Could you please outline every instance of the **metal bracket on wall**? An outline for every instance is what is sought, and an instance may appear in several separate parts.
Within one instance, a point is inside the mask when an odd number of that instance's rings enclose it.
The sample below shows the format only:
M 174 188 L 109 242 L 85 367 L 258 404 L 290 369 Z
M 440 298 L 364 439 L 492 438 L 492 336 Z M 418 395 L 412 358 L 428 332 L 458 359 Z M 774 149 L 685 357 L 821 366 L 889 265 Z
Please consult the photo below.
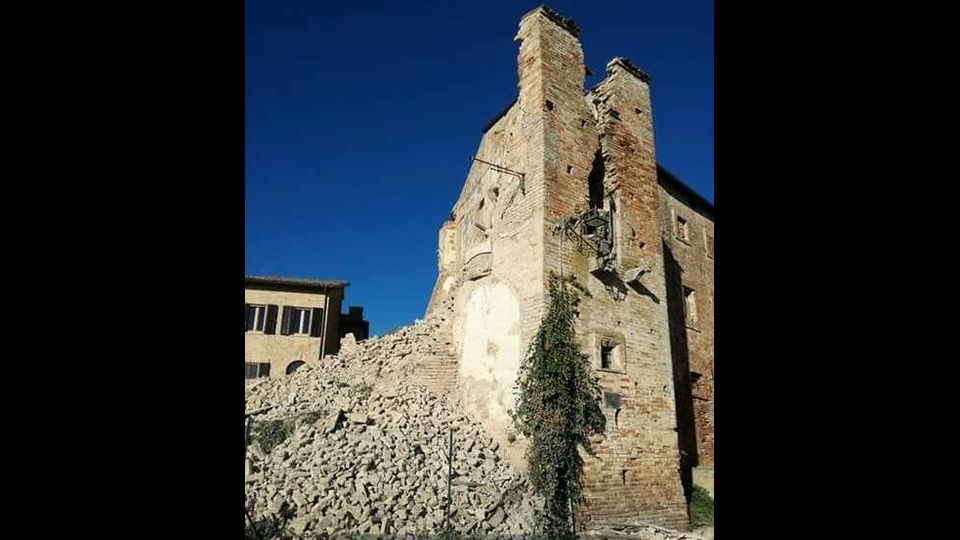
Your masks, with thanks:
M 496 171 L 499 172 L 517 177 L 520 182 L 521 193 L 525 196 L 525 173 L 514 171 L 505 167 L 479 159 L 474 156 L 472 160 L 488 165 Z
M 613 242 L 609 212 L 598 209 L 591 209 L 576 217 L 571 218 L 557 226 L 562 227 L 565 233 L 578 241 L 579 245 L 585 245 L 593 251 L 600 267 L 606 267 L 613 257 Z

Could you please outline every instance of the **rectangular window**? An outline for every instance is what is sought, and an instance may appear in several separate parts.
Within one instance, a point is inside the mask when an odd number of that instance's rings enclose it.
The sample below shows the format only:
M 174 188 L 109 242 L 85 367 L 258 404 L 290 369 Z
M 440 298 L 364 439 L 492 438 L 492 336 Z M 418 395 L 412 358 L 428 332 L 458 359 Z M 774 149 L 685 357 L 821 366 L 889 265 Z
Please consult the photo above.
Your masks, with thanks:
M 622 354 L 623 348 L 619 340 L 612 338 L 600 338 L 599 343 L 599 365 L 600 369 L 615 371 L 624 371 L 624 364 Z
M 676 232 L 677 238 L 685 242 L 689 243 L 689 231 L 688 224 L 687 220 L 683 218 L 678 215 L 676 218 Z
M 251 332 L 263 332 L 266 315 L 266 306 L 260 305 L 247 305 L 246 322 L 246 331 Z
M 311 310 L 310 308 L 300 308 L 294 307 L 291 311 L 290 333 L 297 335 L 308 335 L 310 332 Z
M 683 290 L 685 302 L 686 322 L 689 324 L 694 324 L 698 321 L 696 302 L 696 294 L 694 290 L 685 286 L 684 285 Z
M 605 369 L 609 369 L 612 367 L 613 357 L 612 359 L 614 347 L 606 345 L 601 345 L 601 368 Z
M 255 379 L 269 376 L 270 367 L 270 363 L 249 363 L 245 363 L 245 379 Z

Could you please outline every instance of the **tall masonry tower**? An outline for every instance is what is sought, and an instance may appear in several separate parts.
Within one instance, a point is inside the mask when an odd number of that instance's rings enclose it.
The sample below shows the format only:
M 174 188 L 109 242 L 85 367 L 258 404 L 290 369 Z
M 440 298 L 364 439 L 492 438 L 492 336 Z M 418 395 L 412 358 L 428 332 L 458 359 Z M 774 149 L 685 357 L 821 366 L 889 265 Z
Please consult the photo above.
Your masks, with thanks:
M 576 25 L 543 5 L 522 16 L 517 34 L 519 98 L 487 126 L 461 193 L 439 235 L 439 273 L 427 313 L 437 310 L 445 299 L 453 303 L 452 337 L 458 356 L 457 390 L 468 412 L 484 423 L 515 464 L 523 468 L 523 441 L 513 436 L 508 411 L 512 407 L 514 384 L 523 355 L 546 310 L 549 272 L 573 274 L 593 295 L 583 299 L 577 332 L 605 391 L 602 406 L 607 418 L 607 433 L 596 447 L 598 456 L 585 458 L 585 494 L 589 502 L 577 510 L 579 524 L 637 518 L 672 528 L 686 529 L 688 522 L 682 477 L 664 254 L 661 193 L 655 156 L 649 77 L 623 57 L 609 61 L 604 79 L 588 92 L 584 88 L 587 71 Z

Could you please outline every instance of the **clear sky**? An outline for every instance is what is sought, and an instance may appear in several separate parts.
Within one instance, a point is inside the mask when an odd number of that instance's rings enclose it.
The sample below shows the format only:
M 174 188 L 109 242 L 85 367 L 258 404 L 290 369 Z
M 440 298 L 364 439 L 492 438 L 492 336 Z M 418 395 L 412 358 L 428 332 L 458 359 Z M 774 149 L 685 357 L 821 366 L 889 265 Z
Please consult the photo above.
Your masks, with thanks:
M 352 0 L 348 2 L 246 0 L 245 57 L 245 273 L 348 280 L 345 305 L 362 305 L 375 335 L 423 316 L 436 275 L 437 236 L 460 191 L 481 137 L 481 128 L 517 96 L 516 35 L 520 16 L 540 3 L 532 1 L 441 2 Z M 546 4 L 579 24 L 587 66 L 597 75 L 586 79 L 589 87 L 603 79 L 605 63 L 615 56 L 626 56 L 651 75 L 657 161 L 709 200 L 713 202 L 713 0 L 555 1 Z

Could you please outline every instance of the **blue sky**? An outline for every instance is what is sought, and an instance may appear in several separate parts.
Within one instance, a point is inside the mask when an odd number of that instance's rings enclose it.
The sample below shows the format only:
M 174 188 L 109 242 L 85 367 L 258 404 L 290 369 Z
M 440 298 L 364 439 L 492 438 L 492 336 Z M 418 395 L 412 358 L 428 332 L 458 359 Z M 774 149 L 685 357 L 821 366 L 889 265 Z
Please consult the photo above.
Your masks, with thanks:
M 348 280 L 345 305 L 363 305 L 374 335 L 422 317 L 436 276 L 437 232 L 456 200 L 481 137 L 480 129 L 517 96 L 516 34 L 519 17 L 538 2 L 393 2 L 358 0 L 343 2 L 246 0 L 245 35 L 245 273 Z M 589 87 L 601 80 L 607 60 L 624 55 L 651 75 L 657 161 L 713 202 L 713 1 L 550 1 L 549 6 L 578 22 L 587 65 L 597 75 L 586 80 Z

